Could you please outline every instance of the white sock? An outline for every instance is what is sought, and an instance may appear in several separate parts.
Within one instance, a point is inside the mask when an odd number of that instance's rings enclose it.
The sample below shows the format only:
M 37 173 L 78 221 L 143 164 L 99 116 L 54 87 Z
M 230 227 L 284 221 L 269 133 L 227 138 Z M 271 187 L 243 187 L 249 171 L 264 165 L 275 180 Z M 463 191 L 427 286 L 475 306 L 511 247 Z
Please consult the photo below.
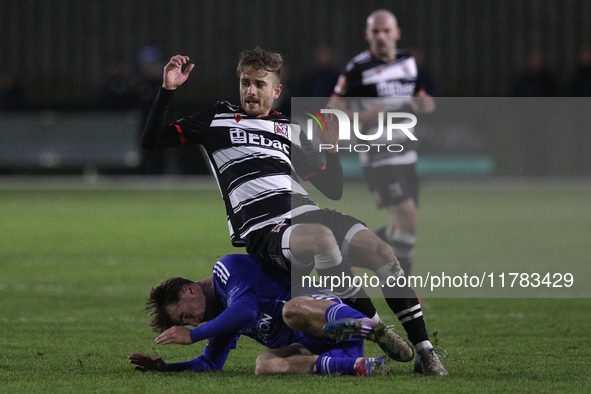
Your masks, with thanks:
M 404 232 L 398 229 L 397 229 L 391 234 L 388 232 L 386 233 L 388 238 L 392 241 L 396 241 L 408 244 L 413 245 L 416 243 L 416 237 L 415 235 L 410 233 Z
M 374 316 L 370 319 L 373 321 L 377 323 L 383 322 L 382 321 L 380 317 L 377 312 L 376 312 Z
M 335 267 L 341 264 L 343 259 L 338 246 L 335 246 L 334 248 L 328 251 L 315 255 L 314 256 L 314 262 L 316 269 L 325 269 Z
M 415 344 L 415 349 L 419 352 L 433 348 L 433 346 L 429 340 L 426 340 Z
M 401 267 L 399 262 L 396 260 L 380 268 L 375 271 L 376 276 L 379 278 L 380 284 L 385 285 L 387 284 L 388 277 L 392 277 L 396 278 L 405 274 Z

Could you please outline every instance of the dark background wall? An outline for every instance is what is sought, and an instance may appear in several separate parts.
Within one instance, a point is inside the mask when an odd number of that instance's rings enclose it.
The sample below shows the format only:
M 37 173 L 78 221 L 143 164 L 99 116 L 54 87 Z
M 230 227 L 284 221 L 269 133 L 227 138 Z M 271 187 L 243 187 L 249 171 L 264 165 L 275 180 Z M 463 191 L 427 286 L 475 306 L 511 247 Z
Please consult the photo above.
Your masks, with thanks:
M 396 13 L 403 34 L 398 46 L 421 52 L 423 66 L 432 73 L 436 96 L 569 96 L 573 94 L 573 79 L 580 63 L 581 51 L 591 45 L 591 0 L 405 0 L 393 1 L 371 0 L 299 0 L 289 1 L 249 0 L 196 1 L 192 0 L 0 0 L 0 107 L 5 113 L 13 111 L 77 110 L 138 111 L 140 120 L 145 116 L 160 82 L 162 67 L 171 56 L 178 53 L 188 55 L 197 66 L 190 79 L 176 95 L 173 116 L 180 117 L 220 99 L 237 100 L 236 62 L 241 51 L 258 46 L 282 53 L 286 58 L 283 99 L 302 94 L 306 76 L 314 65 L 317 47 L 326 46 L 332 48 L 334 68 L 341 71 L 349 59 L 368 47 L 363 36 L 367 14 L 377 9 L 386 8 Z M 552 86 L 547 88 L 528 79 L 525 87 L 516 83 L 525 81 L 522 72 L 528 65 L 537 69 Z M 160 156 L 152 159 L 157 172 L 178 172 L 180 168 L 196 168 L 194 160 L 185 165 L 166 166 L 167 157 Z M 537 175 L 576 175 L 574 159 L 568 170 L 543 172 Z M 516 148 L 511 159 L 516 162 L 531 159 L 525 150 Z M 497 165 L 497 174 L 516 175 L 522 170 Z M 591 52 L 587 52 L 587 89 L 591 89 Z M 111 95 L 118 90 L 130 89 L 129 94 Z M 495 160 L 508 162 L 492 149 Z M 543 149 L 551 149 L 551 142 L 541 143 Z M 7 135 L 15 135 L 13 130 L 0 130 Z M 203 161 L 199 160 L 200 171 L 206 171 Z M 191 151 L 186 156 L 195 157 L 199 152 Z M 576 95 L 590 96 L 583 91 Z
M 96 101 L 109 60 L 119 57 L 131 66 L 137 63 L 139 50 L 146 45 L 154 45 L 160 50 L 162 63 L 175 53 L 188 54 L 198 66 L 182 96 L 189 100 L 199 93 L 201 100 L 236 95 L 234 70 L 239 51 L 258 45 L 283 53 L 287 59 L 289 84 L 297 85 L 299 76 L 313 63 L 316 47 L 324 44 L 333 47 L 336 66 L 343 67 L 347 60 L 366 47 L 363 37 L 365 17 L 376 8 L 388 8 L 397 15 L 402 32 L 400 47 L 418 48 L 436 78 L 439 96 L 494 96 L 510 94 L 512 80 L 516 73 L 525 66 L 528 55 L 536 50 L 541 52 L 549 69 L 556 74 L 561 91 L 566 93 L 575 69 L 579 50 L 591 42 L 591 0 L 424 0 L 402 1 L 306 0 L 284 1 L 253 0 L 249 1 L 229 0 L 218 1 L 156 0 L 85 1 L 73 0 L 1 0 L 0 5 L 0 75 L 18 75 L 25 87 L 28 101 L 37 105 L 90 104 Z

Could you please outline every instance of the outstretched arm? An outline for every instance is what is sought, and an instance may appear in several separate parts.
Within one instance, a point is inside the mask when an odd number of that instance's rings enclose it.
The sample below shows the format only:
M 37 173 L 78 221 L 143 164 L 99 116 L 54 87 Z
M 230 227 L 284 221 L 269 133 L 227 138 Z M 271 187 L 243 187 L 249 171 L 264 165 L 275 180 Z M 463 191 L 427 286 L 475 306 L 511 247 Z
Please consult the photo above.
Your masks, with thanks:
M 206 346 L 202 355 L 192 360 L 184 362 L 167 364 L 161 357 L 142 353 L 134 353 L 128 357 L 130 363 L 135 365 L 135 369 L 142 372 L 152 371 L 161 372 L 177 372 L 186 370 L 190 370 L 198 372 L 207 371 L 215 371 L 223 369 L 226 360 L 231 349 L 235 349 L 238 336 L 231 334 L 212 338 Z
M 145 126 L 142 141 L 142 146 L 147 149 L 156 149 L 181 145 L 182 143 L 177 130 L 172 127 L 166 127 L 166 120 L 171 99 L 175 90 L 185 82 L 188 78 L 190 73 L 194 67 L 194 64 L 188 64 L 183 72 L 182 68 L 189 60 L 189 56 L 176 55 L 171 58 L 164 68 L 162 89 L 160 89 L 152 107 Z

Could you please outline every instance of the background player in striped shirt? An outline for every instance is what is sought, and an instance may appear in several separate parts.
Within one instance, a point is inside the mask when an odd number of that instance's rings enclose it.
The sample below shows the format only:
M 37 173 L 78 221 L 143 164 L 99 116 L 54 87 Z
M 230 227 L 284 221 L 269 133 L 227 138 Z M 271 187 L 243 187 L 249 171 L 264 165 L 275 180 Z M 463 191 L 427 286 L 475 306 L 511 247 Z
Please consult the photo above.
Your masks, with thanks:
M 359 119 L 363 124 L 365 134 L 373 134 L 377 124 L 378 112 L 395 111 L 406 106 L 420 112 L 432 112 L 435 107 L 434 101 L 418 83 L 418 69 L 415 59 L 406 51 L 397 49 L 396 43 L 400 38 L 400 31 L 395 17 L 389 10 L 377 10 L 370 14 L 367 20 L 365 35 L 370 48 L 356 56 L 349 62 L 336 85 L 331 103 L 339 109 L 358 110 Z M 418 198 L 418 179 L 415 166 L 417 160 L 416 141 L 410 140 L 404 135 L 395 131 L 392 140 L 380 140 L 375 142 L 394 143 L 403 146 L 403 151 L 394 153 L 374 148 L 368 152 L 360 153 L 360 159 L 368 185 L 377 207 L 386 209 L 389 214 L 389 223 L 375 232 L 393 247 L 396 255 L 405 273 L 410 276 L 416 238 Z
M 129 359 L 141 371 L 153 370 L 158 371 L 214 371 L 222 369 L 230 351 L 240 335 L 247 335 L 271 350 L 260 355 L 256 361 L 255 374 L 296 374 L 303 373 L 360 375 L 365 376 L 387 372 L 384 358 L 364 358 L 363 338 L 374 340 L 392 357 L 400 361 L 410 361 L 413 357 L 413 350 L 403 339 L 382 323 L 376 323 L 343 303 L 328 292 L 315 294 L 291 299 L 290 273 L 280 268 L 263 263 L 256 256 L 236 254 L 223 257 L 213 268 L 213 276 L 197 282 L 181 278 L 167 279 L 151 290 L 147 309 L 151 311 L 151 325 L 155 331 L 162 333 L 154 341 L 159 344 L 189 344 L 209 339 L 201 357 L 186 362 L 166 364 L 160 357 L 135 352 Z M 189 330 L 186 325 L 196 327 Z
M 400 37 L 400 31 L 395 17 L 389 10 L 377 10 L 370 14 L 367 20 L 365 35 L 370 47 L 351 60 L 337 82 L 331 102 L 335 107 L 346 111 L 357 110 L 360 122 L 365 122 L 364 129 L 365 134 L 372 134 L 381 127 L 377 122 L 379 112 L 394 111 L 409 105 L 417 112 L 432 112 L 435 107 L 434 101 L 418 84 L 418 68 L 415 60 L 408 52 L 397 49 L 396 44 Z M 405 135 L 393 133 L 392 140 L 375 141 L 386 144 L 397 143 L 403 147 L 402 152 L 392 153 L 385 149 L 374 149 L 360 154 L 360 159 L 368 185 L 378 208 L 386 208 L 389 213 L 389 222 L 386 226 L 376 231 L 377 235 L 391 246 L 405 274 L 410 275 L 414 252 L 418 219 L 418 178 L 415 166 L 417 160 L 416 141 L 410 140 Z M 421 373 L 424 369 L 423 360 L 430 355 L 430 343 L 426 346 L 418 344 L 415 370 Z M 346 98 L 356 98 L 354 101 Z

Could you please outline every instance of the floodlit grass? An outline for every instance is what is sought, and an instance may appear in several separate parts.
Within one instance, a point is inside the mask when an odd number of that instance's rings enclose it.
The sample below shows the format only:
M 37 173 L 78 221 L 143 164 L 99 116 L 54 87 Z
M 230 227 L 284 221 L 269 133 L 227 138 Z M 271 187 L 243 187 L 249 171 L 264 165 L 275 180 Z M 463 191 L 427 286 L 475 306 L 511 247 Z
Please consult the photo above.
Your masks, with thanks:
M 413 375 L 411 364 L 394 364 L 392 376 L 367 379 L 351 377 L 290 376 L 264 377 L 254 376 L 254 359 L 265 349 L 249 338 L 241 338 L 238 349 L 231 352 L 225 370 L 217 373 L 143 374 L 133 370 L 125 358 L 135 350 L 160 355 L 167 361 L 174 362 L 194 358 L 202 352 L 202 343 L 189 346 L 156 346 L 142 309 L 150 287 L 169 275 L 198 279 L 210 275 L 212 266 L 220 255 L 244 251 L 230 246 L 223 204 L 217 191 L 0 191 L 0 392 L 237 392 L 280 393 L 439 392 L 588 392 L 591 385 L 591 340 L 589 335 L 591 302 L 587 299 L 479 299 L 457 298 L 426 299 L 425 314 L 430 334 L 449 354 L 444 363 L 451 375 L 440 380 Z M 425 185 L 421 198 L 420 229 L 416 258 L 417 274 L 436 269 L 462 270 L 468 267 L 491 271 L 513 266 L 525 269 L 526 263 L 556 266 L 557 271 L 588 264 L 591 248 L 588 241 L 591 217 L 588 189 L 531 186 L 511 189 L 462 186 L 441 188 Z M 372 208 L 359 213 L 359 202 L 369 199 L 363 185 L 349 185 L 343 201 L 321 204 L 357 214 L 373 228 L 383 223 L 384 215 Z M 390 323 L 396 322 L 383 300 L 375 300 L 381 315 Z M 380 350 L 370 343 L 366 354 L 378 355 Z M 577 279 L 589 285 L 589 269 Z

